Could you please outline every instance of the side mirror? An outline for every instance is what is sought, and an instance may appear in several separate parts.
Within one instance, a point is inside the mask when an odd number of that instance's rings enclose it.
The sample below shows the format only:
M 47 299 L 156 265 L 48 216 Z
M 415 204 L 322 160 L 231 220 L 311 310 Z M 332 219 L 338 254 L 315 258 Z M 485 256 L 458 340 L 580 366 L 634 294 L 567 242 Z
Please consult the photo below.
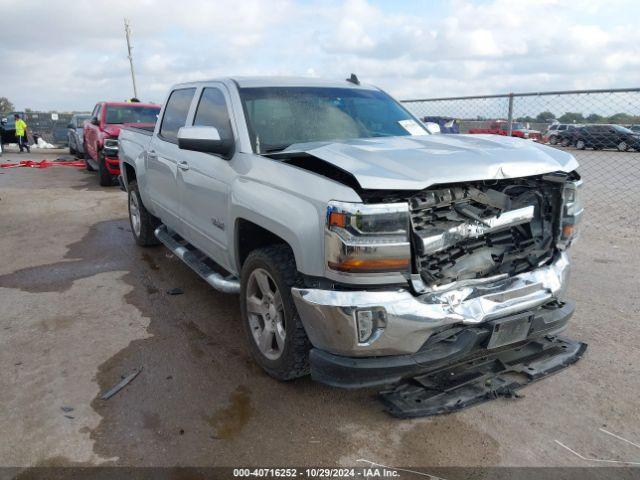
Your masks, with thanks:
M 440 125 L 434 122 L 426 122 L 425 125 L 430 134 L 437 134 L 441 133 Z
M 97 126 L 98 124 L 99 126 L 99 121 L 97 117 L 95 117 L 95 116 L 91 118 L 90 123 Z
M 178 132 L 178 145 L 180 149 L 216 154 L 226 158 L 228 158 L 232 152 L 234 147 L 233 140 L 229 139 L 222 139 L 217 128 L 204 126 L 189 126 L 187 127 L 181 127 Z

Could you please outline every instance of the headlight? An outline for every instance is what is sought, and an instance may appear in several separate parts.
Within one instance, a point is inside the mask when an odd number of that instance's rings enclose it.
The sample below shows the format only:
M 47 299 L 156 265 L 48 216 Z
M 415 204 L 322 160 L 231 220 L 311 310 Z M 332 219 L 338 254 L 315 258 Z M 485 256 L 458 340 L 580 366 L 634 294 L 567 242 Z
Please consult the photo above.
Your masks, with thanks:
M 113 153 L 117 154 L 119 146 L 119 144 L 118 139 L 110 138 L 108 138 L 104 140 L 104 145 L 105 153 L 110 154 L 108 153 Z
M 563 203 L 561 225 L 561 229 L 558 242 L 558 248 L 563 249 L 568 248 L 573 240 L 577 237 L 578 233 L 577 227 L 580 222 L 583 212 L 583 206 L 581 196 L 581 191 L 583 183 L 582 180 L 571 181 L 566 183 L 563 192 Z
M 339 202 L 330 202 L 327 209 L 325 229 L 325 255 L 328 268 L 339 272 L 368 273 L 408 272 L 410 265 L 409 224 L 409 209 L 407 203 L 382 204 L 366 204 Z

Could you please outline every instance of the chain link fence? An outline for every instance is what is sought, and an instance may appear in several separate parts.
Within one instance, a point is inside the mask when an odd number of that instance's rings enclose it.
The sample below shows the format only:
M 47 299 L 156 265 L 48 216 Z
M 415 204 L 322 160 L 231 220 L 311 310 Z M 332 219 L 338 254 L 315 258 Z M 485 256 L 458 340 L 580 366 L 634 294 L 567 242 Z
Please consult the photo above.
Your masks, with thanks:
M 13 114 L 18 113 L 25 121 L 29 128 L 30 142 L 34 141 L 34 134 L 42 138 L 47 142 L 63 148 L 68 145 L 68 126 L 74 113 L 67 112 L 63 113 L 54 112 L 26 111 L 28 112 L 0 112 L 0 118 L 7 121 L 0 128 L 4 130 L 11 131 L 15 128 Z M 2 135 L 10 139 L 14 135 Z
M 403 102 L 408 109 L 423 120 L 440 124 L 443 134 L 464 134 L 487 133 L 516 136 L 543 143 L 568 152 L 575 156 L 580 164 L 579 172 L 584 180 L 585 226 L 590 229 L 597 227 L 623 229 L 634 235 L 640 230 L 640 88 L 634 89 L 567 91 L 408 100 Z

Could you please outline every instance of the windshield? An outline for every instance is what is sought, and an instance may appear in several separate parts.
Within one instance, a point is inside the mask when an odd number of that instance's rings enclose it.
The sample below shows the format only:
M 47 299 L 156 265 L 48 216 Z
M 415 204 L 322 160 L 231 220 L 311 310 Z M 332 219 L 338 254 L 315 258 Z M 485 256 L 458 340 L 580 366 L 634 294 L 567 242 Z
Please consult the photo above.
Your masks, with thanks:
M 262 88 L 242 88 L 240 92 L 253 145 L 258 153 L 279 150 L 296 143 L 378 137 L 416 135 L 427 135 L 428 133 L 405 109 L 383 92 L 372 90 L 345 88 L 311 87 L 266 87 Z
M 624 133 L 629 134 L 633 133 L 630 129 L 623 127 L 619 125 L 613 125 L 612 127 L 617 131 L 620 133 Z
M 75 117 L 76 119 L 76 124 L 78 128 L 82 128 L 85 121 L 89 120 L 92 117 L 89 115 L 79 115 Z
M 106 124 L 139 123 L 155 123 L 158 115 L 160 111 L 160 107 L 138 106 L 129 105 L 125 106 L 106 106 Z

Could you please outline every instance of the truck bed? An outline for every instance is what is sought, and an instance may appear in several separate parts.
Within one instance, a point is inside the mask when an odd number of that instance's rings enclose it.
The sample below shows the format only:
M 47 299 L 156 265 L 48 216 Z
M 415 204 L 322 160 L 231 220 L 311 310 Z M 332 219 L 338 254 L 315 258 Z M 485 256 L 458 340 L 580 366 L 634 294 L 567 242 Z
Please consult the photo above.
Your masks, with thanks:
M 155 128 L 155 125 L 145 125 L 141 126 L 126 126 L 122 127 L 122 130 L 129 130 L 149 136 L 152 136 L 153 133 Z

